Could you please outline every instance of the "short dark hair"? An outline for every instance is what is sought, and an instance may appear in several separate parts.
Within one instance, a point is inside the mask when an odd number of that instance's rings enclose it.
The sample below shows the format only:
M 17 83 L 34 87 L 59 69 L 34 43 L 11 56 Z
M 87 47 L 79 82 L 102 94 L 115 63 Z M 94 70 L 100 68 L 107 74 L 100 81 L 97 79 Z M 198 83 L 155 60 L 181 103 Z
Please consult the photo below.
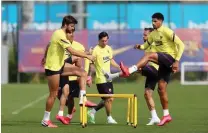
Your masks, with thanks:
M 103 37 L 107 37 L 109 40 L 109 37 L 106 31 L 105 33 L 104 31 L 100 33 L 99 32 L 98 38 L 100 41 Z
M 151 32 L 155 29 L 151 28 L 144 28 L 145 31 L 147 31 Z
M 152 16 L 152 18 L 154 18 L 164 21 L 164 17 L 162 13 L 156 12 L 158 13 L 154 13 Z
M 64 17 L 62 21 L 62 27 L 66 25 L 73 24 L 77 24 L 78 22 L 73 16 L 69 15 L 68 15 Z

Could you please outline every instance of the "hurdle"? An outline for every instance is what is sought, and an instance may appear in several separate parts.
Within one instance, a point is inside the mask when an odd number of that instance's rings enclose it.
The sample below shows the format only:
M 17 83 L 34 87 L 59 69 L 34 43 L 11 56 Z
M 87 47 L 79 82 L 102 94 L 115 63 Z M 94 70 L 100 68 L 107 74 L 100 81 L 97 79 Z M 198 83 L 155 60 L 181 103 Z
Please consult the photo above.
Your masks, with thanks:
M 137 101 L 137 96 L 134 94 L 86 94 L 83 99 L 83 103 L 84 104 L 80 105 L 80 123 L 84 129 L 87 125 L 87 107 L 85 107 L 86 96 L 87 97 L 104 97 L 121 98 L 126 98 L 128 99 L 127 110 L 127 114 L 126 118 L 127 122 L 127 125 L 129 125 L 135 128 L 136 128 L 138 123 L 137 119 L 138 115 L 136 114 L 138 114 L 137 105 L 138 104 Z

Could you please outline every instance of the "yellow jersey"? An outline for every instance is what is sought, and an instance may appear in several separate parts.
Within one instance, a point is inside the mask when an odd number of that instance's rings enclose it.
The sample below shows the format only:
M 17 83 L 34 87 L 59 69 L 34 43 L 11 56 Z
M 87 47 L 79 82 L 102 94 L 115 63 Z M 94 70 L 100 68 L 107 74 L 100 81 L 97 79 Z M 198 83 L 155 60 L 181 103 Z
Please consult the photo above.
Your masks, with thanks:
M 66 33 L 61 29 L 57 29 L 59 30 L 54 31 L 54 33 L 53 33 L 51 38 L 50 43 L 47 54 L 46 58 L 46 62 L 44 66 L 45 69 L 48 69 L 52 71 L 58 71 L 63 67 L 65 58 L 65 54 L 66 48 L 71 46 L 71 43 L 67 40 L 66 35 Z
M 154 42 L 155 46 L 156 46 L 155 48 L 157 52 L 162 52 L 170 55 L 175 59 L 179 61 L 183 53 L 184 49 L 184 44 L 174 32 L 170 29 L 164 26 L 159 27 L 161 28 L 156 29 L 150 33 L 149 37 L 148 35 L 148 40 L 139 48 L 144 49 L 145 49 Z
M 71 47 L 74 49 L 78 51 L 84 52 L 85 50 L 85 48 L 81 43 L 74 41 L 71 43 Z M 69 76 L 69 79 L 70 81 L 77 80 L 77 76 Z M 68 58 L 67 54 L 66 57 L 67 58 Z M 75 65 L 75 64 L 74 63 L 74 65 Z
M 145 53 L 149 54 L 147 53 L 151 52 L 157 52 L 156 46 L 153 44 L 155 43 L 152 44 L 148 47 L 145 49 Z M 153 62 L 148 62 L 148 65 L 150 65 L 154 67 L 154 68 L 158 70 L 159 66 L 159 65 Z
M 96 74 L 95 79 L 95 83 L 98 84 L 106 83 L 107 81 L 104 75 L 102 70 L 104 70 L 106 72 L 110 72 L 111 59 L 113 58 L 113 52 L 112 48 L 108 45 L 106 45 L 103 49 L 101 46 L 97 45 L 93 50 L 92 55 L 97 59 L 94 62 L 95 70 Z

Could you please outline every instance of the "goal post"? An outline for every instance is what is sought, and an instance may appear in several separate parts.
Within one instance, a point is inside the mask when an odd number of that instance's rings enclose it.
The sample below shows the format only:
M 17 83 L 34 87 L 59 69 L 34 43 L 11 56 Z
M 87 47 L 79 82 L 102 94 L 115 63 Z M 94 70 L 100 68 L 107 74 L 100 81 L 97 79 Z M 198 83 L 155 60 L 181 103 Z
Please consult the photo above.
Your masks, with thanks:
M 208 62 L 182 62 L 181 67 L 181 84 L 184 85 L 208 85 Z

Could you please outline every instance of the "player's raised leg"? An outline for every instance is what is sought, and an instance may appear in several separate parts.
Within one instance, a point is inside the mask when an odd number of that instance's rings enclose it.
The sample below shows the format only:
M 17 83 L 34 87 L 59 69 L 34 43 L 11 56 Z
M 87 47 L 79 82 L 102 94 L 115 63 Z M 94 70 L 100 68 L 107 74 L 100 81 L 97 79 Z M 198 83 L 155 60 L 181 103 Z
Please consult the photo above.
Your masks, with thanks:
M 157 63 L 158 61 L 158 56 L 156 52 L 152 52 L 152 53 L 147 54 L 142 57 L 138 62 L 138 63 L 130 67 L 129 68 L 125 66 L 123 62 L 120 63 L 120 67 L 123 73 L 124 77 L 127 77 L 131 74 L 138 71 L 139 69 L 143 67 L 150 61 Z
M 79 104 L 82 104 L 83 102 L 83 95 L 86 94 L 86 84 L 87 76 L 87 72 L 86 72 L 82 69 L 76 66 L 74 66 L 70 64 L 66 63 L 65 66 L 67 67 L 64 67 L 64 70 L 62 74 L 63 76 L 68 75 L 68 76 L 71 75 L 75 75 L 81 78 L 79 80 L 80 92 L 80 100 Z

